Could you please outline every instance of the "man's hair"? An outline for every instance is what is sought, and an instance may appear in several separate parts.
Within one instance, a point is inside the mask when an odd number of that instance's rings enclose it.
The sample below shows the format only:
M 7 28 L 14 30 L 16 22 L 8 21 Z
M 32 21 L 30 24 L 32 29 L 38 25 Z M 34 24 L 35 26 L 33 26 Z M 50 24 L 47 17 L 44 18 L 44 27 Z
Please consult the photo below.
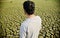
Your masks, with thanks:
M 26 1 L 23 3 L 23 7 L 25 11 L 28 15 L 30 15 L 34 14 L 35 9 L 35 5 L 34 2 L 30 1 Z

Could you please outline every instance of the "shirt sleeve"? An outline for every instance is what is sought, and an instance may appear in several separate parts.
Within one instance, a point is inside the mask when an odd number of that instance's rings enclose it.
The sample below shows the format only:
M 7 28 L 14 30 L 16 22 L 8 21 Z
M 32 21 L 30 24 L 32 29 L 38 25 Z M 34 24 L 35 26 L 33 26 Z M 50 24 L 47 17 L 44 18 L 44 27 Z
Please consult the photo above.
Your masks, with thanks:
M 20 38 L 26 38 L 26 29 L 25 24 L 22 24 L 20 28 Z

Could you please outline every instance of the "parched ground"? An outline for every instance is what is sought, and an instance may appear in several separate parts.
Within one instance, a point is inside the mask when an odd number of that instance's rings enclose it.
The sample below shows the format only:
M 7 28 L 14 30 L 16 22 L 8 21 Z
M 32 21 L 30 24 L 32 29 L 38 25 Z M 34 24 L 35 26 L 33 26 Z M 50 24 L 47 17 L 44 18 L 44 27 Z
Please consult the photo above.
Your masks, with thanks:
M 0 38 L 19 38 L 19 32 L 21 23 L 24 21 L 25 17 L 22 5 L 25 0 L 17 0 L 19 1 L 15 0 L 1 0 L 0 3 Z M 60 36 L 60 7 L 59 0 L 32 0 L 35 2 L 36 6 L 35 10 L 36 8 L 35 13 L 35 14 L 40 16 L 42 19 L 42 29 L 40 31 L 39 38 L 59 38 Z M 32 28 L 33 28 L 33 27 L 32 26 Z

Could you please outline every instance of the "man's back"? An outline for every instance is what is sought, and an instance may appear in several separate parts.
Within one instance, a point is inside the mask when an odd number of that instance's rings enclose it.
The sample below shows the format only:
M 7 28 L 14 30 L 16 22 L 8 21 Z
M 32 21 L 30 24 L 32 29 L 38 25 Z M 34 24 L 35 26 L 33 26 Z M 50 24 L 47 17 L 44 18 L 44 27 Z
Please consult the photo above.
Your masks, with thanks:
M 41 18 L 38 16 L 36 16 L 32 18 L 27 18 L 22 24 L 20 30 L 20 38 L 38 38 L 39 32 L 41 28 Z

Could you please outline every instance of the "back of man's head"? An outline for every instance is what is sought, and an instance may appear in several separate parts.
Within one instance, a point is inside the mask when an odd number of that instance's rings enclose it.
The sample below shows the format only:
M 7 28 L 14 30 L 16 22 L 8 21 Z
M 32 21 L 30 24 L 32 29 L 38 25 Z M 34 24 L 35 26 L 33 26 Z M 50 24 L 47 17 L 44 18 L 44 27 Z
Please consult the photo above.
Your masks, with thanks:
M 34 2 L 30 1 L 26 1 L 23 3 L 23 7 L 25 11 L 28 15 L 30 15 L 34 14 L 35 9 L 35 5 Z

